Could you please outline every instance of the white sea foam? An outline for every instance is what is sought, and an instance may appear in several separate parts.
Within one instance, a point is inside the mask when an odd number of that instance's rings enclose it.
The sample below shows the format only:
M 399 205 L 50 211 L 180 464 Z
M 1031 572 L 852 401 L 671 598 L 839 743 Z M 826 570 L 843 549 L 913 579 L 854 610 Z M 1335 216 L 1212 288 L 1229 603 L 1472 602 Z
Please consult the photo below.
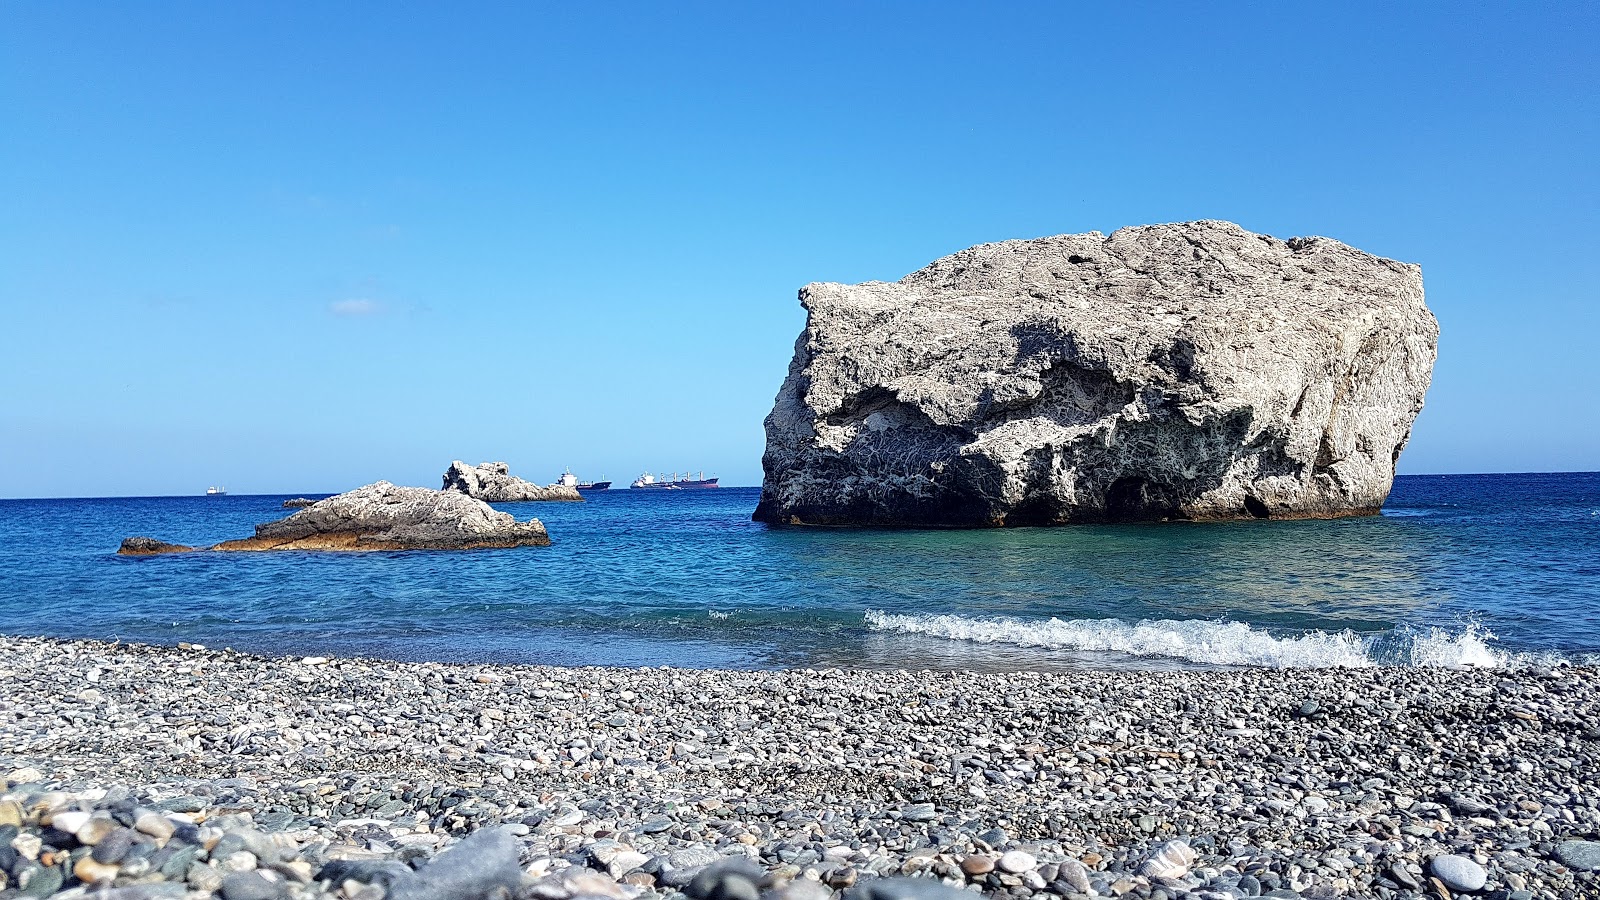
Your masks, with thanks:
M 1166 658 L 1213 666 L 1255 666 L 1277 668 L 1318 668 L 1402 665 L 1455 668 L 1512 666 L 1521 660 L 1515 655 L 1489 646 L 1495 636 L 1470 622 L 1457 632 L 1439 628 L 1398 630 L 1377 636 L 1362 636 L 1350 631 L 1335 632 L 1315 631 L 1279 636 L 1244 623 L 1201 620 L 1147 620 L 1131 623 L 1113 619 L 1030 619 L 944 615 L 898 615 L 874 611 L 866 613 L 866 624 L 873 630 L 1059 651 L 1116 653 L 1136 657 Z
M 1398 632 L 1409 639 L 1408 656 L 1404 661 L 1412 666 L 1455 668 L 1503 668 L 1514 663 L 1512 654 L 1488 646 L 1495 638 L 1493 633 L 1473 623 L 1468 623 L 1462 631 L 1453 633 L 1449 630 L 1436 627 Z

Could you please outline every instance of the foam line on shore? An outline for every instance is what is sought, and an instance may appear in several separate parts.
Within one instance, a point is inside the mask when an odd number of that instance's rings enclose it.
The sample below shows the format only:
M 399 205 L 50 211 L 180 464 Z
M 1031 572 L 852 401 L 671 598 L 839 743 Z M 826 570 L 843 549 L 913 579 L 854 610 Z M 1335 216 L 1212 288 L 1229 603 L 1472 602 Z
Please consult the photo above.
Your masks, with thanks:
M 1457 668 L 1507 668 L 1522 662 L 1543 662 L 1490 647 L 1493 634 L 1470 622 L 1457 631 L 1438 628 L 1403 628 L 1377 635 L 1316 631 L 1280 636 L 1242 622 L 1199 620 L 1144 620 L 1132 623 L 1114 619 L 1026 619 L 1000 616 L 902 615 L 870 610 L 865 623 L 872 630 L 1057 651 L 1121 653 L 1131 656 L 1176 659 L 1209 666 L 1250 666 L 1274 668 L 1358 668 L 1387 665 Z

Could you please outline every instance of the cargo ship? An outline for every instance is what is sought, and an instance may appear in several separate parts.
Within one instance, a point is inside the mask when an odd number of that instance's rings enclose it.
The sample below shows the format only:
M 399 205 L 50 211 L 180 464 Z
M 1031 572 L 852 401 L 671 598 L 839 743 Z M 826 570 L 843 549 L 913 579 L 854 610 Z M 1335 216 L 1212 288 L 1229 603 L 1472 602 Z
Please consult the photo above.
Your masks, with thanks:
M 692 478 L 688 472 L 681 476 L 676 472 L 669 478 L 664 477 L 659 480 L 651 473 L 644 473 L 629 486 L 634 489 L 679 490 L 692 490 L 718 488 L 718 477 L 705 478 L 703 470 L 698 478 Z
M 558 486 L 574 487 L 580 492 L 595 492 L 608 490 L 611 486 L 612 481 L 582 482 L 568 469 L 551 487 Z

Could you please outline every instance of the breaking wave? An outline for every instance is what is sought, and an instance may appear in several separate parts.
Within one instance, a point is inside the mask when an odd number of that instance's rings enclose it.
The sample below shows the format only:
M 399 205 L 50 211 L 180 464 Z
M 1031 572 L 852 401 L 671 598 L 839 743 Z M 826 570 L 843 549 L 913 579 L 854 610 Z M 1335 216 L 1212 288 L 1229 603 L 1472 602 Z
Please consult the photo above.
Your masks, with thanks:
M 1196 620 L 1147 620 L 1131 623 L 1113 619 L 1028 619 L 947 615 L 900 615 L 873 611 L 866 613 L 866 625 L 875 631 L 931 636 L 969 642 L 1082 653 L 1102 653 L 1179 660 L 1207 666 L 1289 668 L 1367 667 L 1385 665 L 1454 668 L 1506 668 L 1524 664 L 1557 662 L 1516 654 L 1491 647 L 1495 635 L 1475 623 L 1466 623 L 1458 632 L 1441 628 L 1401 628 L 1375 635 L 1318 631 L 1279 635 L 1239 622 Z

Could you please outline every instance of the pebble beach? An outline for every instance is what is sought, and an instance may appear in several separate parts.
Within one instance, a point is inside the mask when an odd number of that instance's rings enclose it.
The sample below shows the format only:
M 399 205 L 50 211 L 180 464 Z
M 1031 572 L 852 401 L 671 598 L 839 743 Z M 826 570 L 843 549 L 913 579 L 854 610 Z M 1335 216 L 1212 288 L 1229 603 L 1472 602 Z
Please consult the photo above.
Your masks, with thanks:
M 0 897 L 221 898 L 228 900 L 485 896 L 811 900 L 961 897 L 964 890 L 999 897 L 1409 897 L 1588 898 L 1600 896 L 1600 693 L 1594 668 L 1564 666 L 1507 671 L 1388 668 L 1150 672 L 983 673 L 839 670 L 733 671 L 460 665 L 251 655 L 216 649 L 3 637 L 0 649 Z

